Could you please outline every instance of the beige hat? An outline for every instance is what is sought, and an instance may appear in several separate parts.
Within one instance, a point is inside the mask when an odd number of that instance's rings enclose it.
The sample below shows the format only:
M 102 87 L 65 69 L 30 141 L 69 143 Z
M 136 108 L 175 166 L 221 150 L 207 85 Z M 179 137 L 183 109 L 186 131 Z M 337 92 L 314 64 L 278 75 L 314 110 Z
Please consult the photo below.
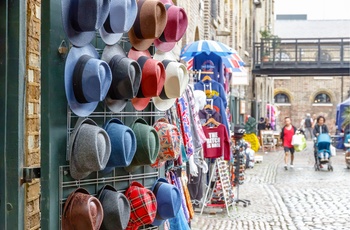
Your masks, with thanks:
M 161 55 L 154 55 L 154 59 L 162 61 L 163 65 L 165 66 L 166 72 L 166 77 L 163 89 L 161 93 L 158 97 L 153 97 L 153 102 L 155 106 L 158 110 L 163 111 L 168 110 L 175 102 L 177 97 L 181 97 L 183 93 L 184 93 L 189 81 L 189 77 L 185 65 L 174 60 L 162 59 L 168 56 L 163 54 Z

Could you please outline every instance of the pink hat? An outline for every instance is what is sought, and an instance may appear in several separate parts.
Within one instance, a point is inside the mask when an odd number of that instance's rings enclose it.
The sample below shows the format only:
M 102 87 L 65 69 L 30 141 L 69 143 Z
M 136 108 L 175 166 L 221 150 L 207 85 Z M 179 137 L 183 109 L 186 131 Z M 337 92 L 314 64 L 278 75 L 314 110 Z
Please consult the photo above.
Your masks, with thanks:
M 162 51 L 166 52 L 172 50 L 177 42 L 181 39 L 186 31 L 188 24 L 188 20 L 187 15 L 184 9 L 180 7 L 174 5 L 172 2 L 170 3 L 166 0 L 161 0 L 165 6 L 167 10 L 167 16 L 168 14 L 167 22 L 165 28 L 163 32 L 159 38 L 155 39 L 154 43 L 156 47 L 157 48 Z

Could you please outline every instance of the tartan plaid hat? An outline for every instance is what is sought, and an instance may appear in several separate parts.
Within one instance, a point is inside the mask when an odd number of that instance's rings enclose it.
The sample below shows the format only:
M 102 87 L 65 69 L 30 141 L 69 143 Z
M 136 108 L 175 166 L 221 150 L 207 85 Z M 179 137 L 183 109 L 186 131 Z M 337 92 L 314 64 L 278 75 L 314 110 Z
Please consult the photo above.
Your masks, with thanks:
M 99 200 L 91 195 L 90 195 L 88 191 L 82 188 L 79 188 L 70 194 L 65 203 L 62 216 L 62 230 L 83 229 L 96 230 L 100 229 L 104 216 L 103 208 Z
M 181 194 L 179 190 L 176 186 L 173 185 L 168 183 L 168 181 L 164 178 L 159 178 L 155 183 L 151 189 L 156 197 L 157 203 L 157 212 L 156 217 L 152 225 L 156 226 L 160 226 L 167 219 L 173 218 L 176 216 L 180 209 L 182 201 Z
M 129 200 L 131 208 L 130 220 L 126 229 L 129 230 L 134 230 L 139 228 L 140 226 L 145 225 L 152 224 L 156 216 L 157 210 L 157 203 L 156 198 L 152 191 L 146 188 L 137 182 L 132 182 L 129 188 L 126 190 L 125 195 Z
M 177 159 L 181 152 L 181 147 L 180 149 L 181 143 L 180 134 L 178 129 L 177 126 L 170 124 L 166 118 L 161 118 L 157 120 L 157 121 L 154 125 L 155 130 L 157 131 L 160 142 L 160 150 L 159 150 L 157 158 L 154 164 L 150 165 L 153 167 L 160 167 L 165 164 L 166 161 L 171 160 Z

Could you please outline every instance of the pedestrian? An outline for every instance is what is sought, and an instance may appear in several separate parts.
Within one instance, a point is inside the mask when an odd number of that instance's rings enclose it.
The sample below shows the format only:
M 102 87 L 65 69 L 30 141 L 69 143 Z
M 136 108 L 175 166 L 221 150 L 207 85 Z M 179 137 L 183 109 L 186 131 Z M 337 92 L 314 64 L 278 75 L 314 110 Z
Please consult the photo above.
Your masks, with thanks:
M 320 133 L 321 134 L 329 134 L 329 131 L 327 125 L 325 123 L 326 120 L 324 116 L 321 115 L 317 117 L 315 127 L 314 125 L 313 133 L 315 137 L 318 137 Z M 317 141 L 315 141 L 314 144 L 314 150 L 315 162 L 317 162 L 317 147 L 316 145 Z M 320 163 L 320 167 L 322 168 L 322 166 Z
M 288 163 L 289 153 L 290 155 L 290 168 L 292 168 L 294 167 L 293 163 L 294 159 L 294 148 L 292 144 L 292 138 L 296 131 L 297 130 L 295 126 L 292 125 L 290 117 L 285 117 L 284 122 L 286 123 L 285 124 L 281 131 L 280 138 L 282 141 L 285 153 L 284 160 L 285 165 L 284 166 L 285 170 L 288 170 Z
M 266 125 L 265 120 L 263 117 L 260 117 L 258 124 L 258 134 L 260 137 L 260 132 L 261 130 L 265 130 L 266 129 Z
M 268 118 L 265 118 L 265 129 L 267 130 L 271 130 L 271 123 L 270 123 Z
M 312 117 L 313 121 L 312 128 L 314 128 L 317 122 L 317 115 L 315 114 L 314 113 Z
M 312 141 L 313 137 L 313 120 L 308 112 L 304 121 L 305 136 L 308 141 L 309 137 L 308 139 L 309 136 Z

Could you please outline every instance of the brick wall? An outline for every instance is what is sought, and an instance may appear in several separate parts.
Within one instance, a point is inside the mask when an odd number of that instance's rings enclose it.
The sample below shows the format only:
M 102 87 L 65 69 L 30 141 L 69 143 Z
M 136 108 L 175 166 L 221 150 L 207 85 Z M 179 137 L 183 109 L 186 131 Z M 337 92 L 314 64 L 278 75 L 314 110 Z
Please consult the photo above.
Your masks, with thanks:
M 30 167 L 40 166 L 40 75 L 40 56 L 41 14 L 41 0 L 27 0 L 27 52 L 26 56 L 27 62 L 26 92 L 25 131 L 25 166 Z M 25 229 L 35 230 L 36 229 L 40 229 L 40 180 L 35 180 L 31 183 L 26 185 L 26 195 L 25 200 L 26 204 L 25 217 Z
M 306 113 L 315 114 L 316 116 L 323 115 L 326 117 L 326 122 L 331 132 L 335 133 L 335 124 L 336 108 L 337 104 L 346 99 L 350 88 L 350 79 L 347 77 L 334 77 L 327 79 L 316 79 L 313 77 L 291 77 L 289 80 L 285 79 L 274 79 L 275 94 L 282 92 L 290 96 L 291 105 L 278 106 L 280 111 L 279 120 L 281 125 L 285 116 L 291 116 L 293 124 L 299 126 L 300 122 L 304 118 Z M 326 93 L 330 96 L 332 105 L 328 106 L 319 106 L 313 103 L 314 98 L 319 93 Z

